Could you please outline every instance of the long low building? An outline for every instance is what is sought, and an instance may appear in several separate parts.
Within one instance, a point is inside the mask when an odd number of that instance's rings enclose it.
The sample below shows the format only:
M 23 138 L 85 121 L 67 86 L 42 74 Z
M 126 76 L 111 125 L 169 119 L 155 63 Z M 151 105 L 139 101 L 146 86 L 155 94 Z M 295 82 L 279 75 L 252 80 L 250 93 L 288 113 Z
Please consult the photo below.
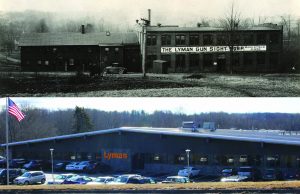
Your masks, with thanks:
M 300 167 L 300 156 L 299 152 L 300 142 L 300 135 L 288 133 L 280 131 L 258 130 L 249 130 L 217 129 L 216 131 L 202 130 L 195 132 L 178 128 L 153 128 L 131 127 L 118 128 L 46 138 L 17 142 L 9 143 L 10 153 L 13 158 L 41 159 L 45 159 L 49 160 L 50 156 L 49 148 L 54 148 L 54 158 L 57 160 L 99 160 L 111 166 L 114 171 L 132 171 L 157 172 L 174 173 L 187 164 L 186 149 L 190 149 L 190 164 L 201 169 L 204 174 L 216 175 L 220 173 L 221 169 L 228 167 L 253 166 L 262 170 L 268 168 L 273 168 L 280 169 L 284 172 L 290 171 L 294 171 Z M 4 149 L 6 144 L 0 145 Z

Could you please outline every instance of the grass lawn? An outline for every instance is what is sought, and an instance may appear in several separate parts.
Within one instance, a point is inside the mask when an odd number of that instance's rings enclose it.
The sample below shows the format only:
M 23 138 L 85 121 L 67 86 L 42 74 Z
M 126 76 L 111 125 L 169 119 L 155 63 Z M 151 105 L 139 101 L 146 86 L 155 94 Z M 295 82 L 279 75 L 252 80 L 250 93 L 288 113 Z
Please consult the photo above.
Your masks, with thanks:
M 0 94 L 10 96 L 91 96 L 95 97 L 100 96 L 141 97 L 145 96 L 154 97 L 235 97 L 300 97 L 300 74 L 294 74 L 243 75 L 206 74 L 198 74 L 194 75 L 188 74 L 169 74 L 165 75 L 155 74 L 148 74 L 146 78 L 142 78 L 140 74 L 128 74 L 126 75 L 110 75 L 106 77 L 96 78 L 83 77 L 78 79 L 75 77 L 46 77 L 40 76 L 22 77 L 12 76 L 0 78 L 0 83 L 7 83 L 0 88 Z

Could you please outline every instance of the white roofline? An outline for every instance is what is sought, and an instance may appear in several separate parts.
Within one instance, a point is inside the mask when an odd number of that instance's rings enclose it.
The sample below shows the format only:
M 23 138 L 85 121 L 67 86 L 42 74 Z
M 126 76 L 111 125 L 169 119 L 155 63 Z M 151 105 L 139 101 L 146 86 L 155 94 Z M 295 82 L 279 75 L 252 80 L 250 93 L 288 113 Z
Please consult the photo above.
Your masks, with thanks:
M 164 135 L 177 136 L 192 137 L 203 138 L 216 139 L 225 140 L 242 141 L 262 143 L 276 144 L 291 145 L 300 146 L 300 142 L 298 139 L 292 140 L 283 139 L 283 140 L 266 137 L 244 137 L 236 135 L 227 135 L 217 134 L 214 132 L 205 133 L 199 132 L 179 131 L 181 132 L 171 130 L 175 129 L 167 128 L 162 128 L 140 127 L 122 127 L 120 128 L 115 128 L 111 129 L 94 131 L 90 132 L 80 133 L 68 135 L 57 136 L 53 137 L 29 140 L 17 142 L 13 142 L 8 144 L 10 146 L 14 146 L 32 143 L 37 143 L 47 141 L 51 141 L 81 137 L 112 133 L 124 131 L 125 132 L 141 133 L 152 134 Z M 0 146 L 2 147 L 6 146 L 6 144 L 1 144 Z M 169 132 L 164 129 L 169 129 Z M 163 129 L 165 130 L 157 130 L 159 129 Z

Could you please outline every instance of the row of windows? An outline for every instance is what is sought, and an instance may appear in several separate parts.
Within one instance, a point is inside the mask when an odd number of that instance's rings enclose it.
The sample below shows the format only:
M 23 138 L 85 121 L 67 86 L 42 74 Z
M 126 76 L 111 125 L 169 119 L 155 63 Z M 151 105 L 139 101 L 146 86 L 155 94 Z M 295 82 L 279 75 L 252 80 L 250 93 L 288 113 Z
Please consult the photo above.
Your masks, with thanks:
M 255 39 L 254 34 L 244 34 L 242 35 L 236 35 L 232 36 L 232 40 L 233 44 L 240 44 L 242 38 L 244 44 L 255 44 Z M 216 36 L 216 44 L 219 45 L 224 45 L 229 43 L 229 36 L 222 34 Z M 203 45 L 214 45 L 214 35 L 212 34 L 204 34 L 203 37 Z M 187 45 L 187 36 L 185 35 L 175 35 L 175 44 L 178 45 Z M 267 44 L 267 34 L 263 33 L 261 33 L 256 35 L 256 44 Z M 147 39 L 146 43 L 148 46 L 152 46 L 157 45 L 157 36 L 155 35 L 147 35 Z M 190 35 L 189 38 L 189 45 L 200 45 L 200 36 L 198 35 Z M 171 35 L 167 35 L 163 34 L 165 35 L 161 35 L 161 45 L 164 46 L 171 45 Z M 277 33 L 271 33 L 270 36 L 269 43 L 272 44 L 278 44 L 279 42 L 279 34 Z
M 242 58 L 243 62 L 243 65 L 247 66 L 248 65 L 252 65 L 255 63 L 258 65 L 265 65 L 266 63 L 266 53 L 256 53 L 256 62 L 255 59 L 255 54 L 253 53 L 244 53 Z M 212 54 L 203 54 L 203 59 L 202 61 L 204 66 L 207 66 L 218 65 L 218 62 L 223 61 L 221 62 L 226 63 L 226 58 L 225 54 L 218 54 L 215 61 Z M 190 67 L 194 67 L 199 66 L 200 62 L 200 55 L 198 54 L 189 54 L 189 65 Z M 177 54 L 175 60 L 176 67 L 185 67 L 186 65 L 186 55 L 184 54 Z M 278 63 L 278 54 L 276 53 L 270 53 L 269 60 L 270 64 L 275 65 L 279 64 Z M 152 68 L 153 61 L 157 59 L 157 55 L 149 55 L 148 54 L 146 63 L 148 68 Z M 233 65 L 237 66 L 242 64 L 241 63 L 240 56 L 239 54 L 234 54 L 233 57 Z M 167 61 L 168 67 L 170 67 L 171 61 L 171 55 L 161 55 L 161 59 Z
M 210 165 L 233 166 L 243 166 L 247 165 L 252 166 L 264 166 L 273 168 L 283 166 L 290 168 L 291 167 L 300 167 L 300 157 L 285 156 L 273 155 L 269 155 L 264 157 L 260 155 L 212 155 L 190 154 L 190 164 L 195 165 Z M 145 154 L 145 163 L 158 163 L 181 164 L 187 164 L 187 159 L 185 154 L 178 155 L 158 154 Z

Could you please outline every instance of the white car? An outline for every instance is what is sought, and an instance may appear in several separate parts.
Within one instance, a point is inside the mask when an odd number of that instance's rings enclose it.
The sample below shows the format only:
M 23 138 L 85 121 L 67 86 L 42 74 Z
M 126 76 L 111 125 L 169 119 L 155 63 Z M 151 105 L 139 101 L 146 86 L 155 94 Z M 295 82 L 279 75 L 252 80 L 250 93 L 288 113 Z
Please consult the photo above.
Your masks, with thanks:
M 114 181 L 115 178 L 110 176 L 106 176 L 102 177 L 98 177 L 94 180 L 92 182 L 88 182 L 87 185 L 97 185 L 106 184 L 110 182 Z
M 79 164 L 79 162 L 71 162 L 70 164 L 66 165 L 65 170 L 70 171 L 71 171 L 75 170 L 75 166 Z
M 246 176 L 242 176 L 237 175 L 233 176 L 225 177 L 221 178 L 221 182 L 240 182 L 245 181 L 249 178 Z
M 54 180 L 46 182 L 48 183 L 46 184 L 62 184 L 64 180 L 71 178 L 78 175 L 74 174 L 69 173 L 71 174 L 66 174 L 56 175 L 54 178 Z
M 38 183 L 44 184 L 46 180 L 46 176 L 45 175 L 42 171 L 28 171 L 30 172 L 26 172 L 22 175 L 18 177 L 14 180 L 14 184 L 22 184 L 26 185 Z
M 135 180 L 140 178 L 143 176 L 136 174 L 127 174 L 119 176 L 118 177 L 114 179 L 114 181 L 106 183 L 109 184 L 113 185 L 126 184 L 135 182 Z M 137 182 L 139 182 L 138 179 Z
M 183 167 L 185 168 L 178 171 L 178 176 L 191 177 L 198 176 L 200 174 L 200 170 L 196 168 L 190 166 L 188 167 Z
M 166 184 L 175 183 L 190 183 L 190 182 L 189 178 L 182 176 L 171 176 L 167 177 L 164 181 L 161 182 Z
M 90 163 L 88 162 L 90 161 L 83 161 L 79 163 L 78 162 L 75 166 L 74 164 L 74 169 L 72 170 L 81 171 L 82 171 L 86 169 Z

